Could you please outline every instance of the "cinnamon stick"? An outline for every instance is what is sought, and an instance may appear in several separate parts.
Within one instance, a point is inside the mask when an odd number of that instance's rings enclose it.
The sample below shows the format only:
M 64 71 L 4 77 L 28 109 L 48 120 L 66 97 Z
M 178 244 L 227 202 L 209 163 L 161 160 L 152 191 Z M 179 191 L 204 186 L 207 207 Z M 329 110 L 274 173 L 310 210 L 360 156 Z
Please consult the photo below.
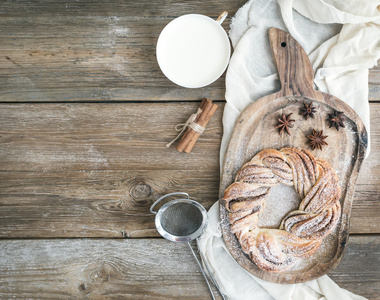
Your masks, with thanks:
M 177 145 L 176 149 L 180 152 L 183 152 L 189 141 L 195 132 L 195 131 L 188 128 L 182 136 L 180 140 Z M 202 111 L 202 113 L 203 113 L 205 109 L 205 105 L 208 103 L 207 98 L 204 98 L 201 103 L 199 107 Z M 195 120 L 194 122 L 199 124 L 199 120 L 201 116 L 201 114 L 199 114 Z
M 212 103 L 212 100 L 204 98 L 199 108 L 203 111 L 199 115 L 194 122 L 205 128 L 208 123 L 218 107 L 217 105 Z M 200 136 L 200 133 L 197 132 L 190 128 L 188 128 L 183 135 L 176 148 L 179 152 L 183 152 L 190 153 L 195 145 L 196 142 Z

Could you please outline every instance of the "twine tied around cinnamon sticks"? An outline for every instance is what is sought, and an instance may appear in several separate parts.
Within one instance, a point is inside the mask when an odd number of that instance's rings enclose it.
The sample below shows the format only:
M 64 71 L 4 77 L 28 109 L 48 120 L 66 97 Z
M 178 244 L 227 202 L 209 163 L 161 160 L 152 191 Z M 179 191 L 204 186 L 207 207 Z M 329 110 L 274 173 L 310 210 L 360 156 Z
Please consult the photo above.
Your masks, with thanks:
M 189 118 L 185 123 L 177 124 L 175 127 L 176 131 L 179 131 L 179 134 L 170 142 L 166 146 L 168 149 L 182 134 L 182 137 L 177 145 L 176 149 L 180 152 L 190 153 L 198 139 L 204 131 L 207 124 L 216 110 L 218 106 L 212 103 L 212 100 L 204 98 L 196 113 L 192 114 Z
M 205 128 L 198 124 L 194 122 L 199 114 L 202 113 L 202 109 L 198 108 L 198 109 L 197 113 L 191 115 L 187 121 L 186 122 L 186 123 L 177 124 L 175 127 L 176 132 L 177 131 L 180 131 L 178 135 L 172 141 L 165 145 L 168 149 L 182 134 L 187 128 L 190 128 L 197 132 L 201 135 L 203 132 Z

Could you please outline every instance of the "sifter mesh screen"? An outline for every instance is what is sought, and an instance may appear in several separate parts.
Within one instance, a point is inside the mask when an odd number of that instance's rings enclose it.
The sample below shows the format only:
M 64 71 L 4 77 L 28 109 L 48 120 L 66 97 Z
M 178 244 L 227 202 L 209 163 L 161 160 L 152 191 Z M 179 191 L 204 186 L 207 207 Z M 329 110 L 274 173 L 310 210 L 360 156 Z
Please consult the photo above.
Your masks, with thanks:
M 193 233 L 201 227 L 203 219 L 202 212 L 194 205 L 190 203 L 180 203 L 182 202 L 171 205 L 163 212 L 161 219 L 161 225 L 165 231 L 173 235 L 178 236 L 187 236 Z

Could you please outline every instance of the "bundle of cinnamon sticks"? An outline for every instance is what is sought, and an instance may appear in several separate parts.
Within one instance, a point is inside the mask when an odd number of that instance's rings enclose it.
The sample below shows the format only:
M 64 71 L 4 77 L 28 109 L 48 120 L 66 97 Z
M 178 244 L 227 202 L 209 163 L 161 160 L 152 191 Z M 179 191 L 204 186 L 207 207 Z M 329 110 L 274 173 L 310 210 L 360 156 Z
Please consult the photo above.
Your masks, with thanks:
M 201 109 L 201 113 L 197 117 L 194 122 L 205 128 L 208 123 L 218 107 L 217 105 L 213 103 L 209 98 L 204 98 L 201 103 L 199 107 Z M 176 149 L 180 152 L 190 153 L 201 134 L 190 128 L 187 128 L 177 145 Z

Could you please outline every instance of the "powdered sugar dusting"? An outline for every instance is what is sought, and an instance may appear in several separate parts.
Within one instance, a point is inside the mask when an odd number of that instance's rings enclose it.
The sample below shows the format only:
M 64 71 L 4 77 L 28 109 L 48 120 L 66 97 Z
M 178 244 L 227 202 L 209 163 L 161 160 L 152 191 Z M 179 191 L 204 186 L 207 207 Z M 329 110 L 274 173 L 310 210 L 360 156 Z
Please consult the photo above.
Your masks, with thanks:
M 295 190 L 293 186 L 288 186 L 281 184 L 271 188 L 269 193 L 269 197 L 265 204 L 264 208 L 259 216 L 259 226 L 262 228 L 278 228 L 283 218 L 290 212 L 298 209 L 300 202 L 300 198 Z

